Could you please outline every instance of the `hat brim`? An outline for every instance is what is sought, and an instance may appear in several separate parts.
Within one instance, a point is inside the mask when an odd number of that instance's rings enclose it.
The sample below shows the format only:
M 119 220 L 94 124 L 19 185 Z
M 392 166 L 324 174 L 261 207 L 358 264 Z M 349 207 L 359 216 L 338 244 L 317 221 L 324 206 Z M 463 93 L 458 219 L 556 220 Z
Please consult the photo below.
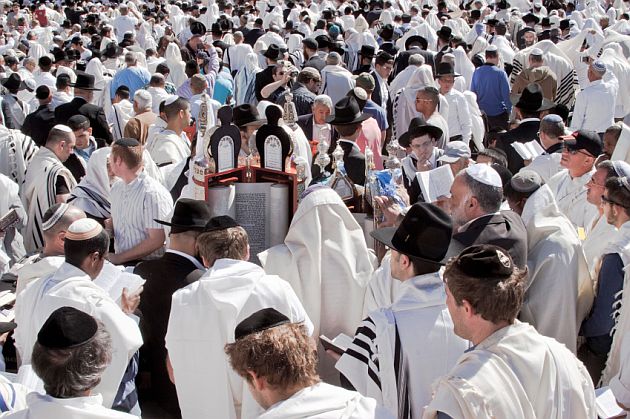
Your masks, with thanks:
M 0 334 L 3 334 L 11 331 L 15 329 L 16 329 L 17 325 L 15 322 L 0 322 Z
M 326 118 L 326 122 L 332 125 L 349 125 L 362 122 L 370 118 L 371 117 L 369 114 L 363 113 L 358 117 L 353 120 L 349 121 L 340 121 L 336 120 L 336 116 L 335 115 L 331 115 Z
M 411 254 L 405 251 L 400 250 L 393 245 L 392 240 L 397 230 L 397 227 L 385 227 L 370 232 L 371 237 L 377 241 L 394 250 L 400 253 L 417 258 L 430 263 L 443 265 L 446 263 L 446 259 L 442 259 L 441 261 L 437 261 L 429 259 L 422 255 Z
M 258 126 L 260 126 L 266 124 L 267 120 L 265 119 L 258 119 L 256 120 L 250 121 L 240 125 L 234 124 L 237 125 L 239 127 Z
M 438 127 L 430 125 L 423 125 L 425 126 L 414 127 L 408 130 L 409 140 L 409 144 L 412 139 L 427 134 L 435 139 L 439 139 L 443 135 L 443 131 Z
M 77 88 L 81 90 L 96 91 L 100 91 L 103 89 L 92 87 L 85 87 L 77 86 L 76 83 L 70 83 L 69 85 L 70 87 Z
M 538 108 L 533 108 L 524 103 L 521 103 L 520 100 L 521 96 L 517 96 L 515 97 L 511 97 L 510 99 L 513 105 L 518 108 L 528 111 L 535 112 L 539 112 L 551 109 L 555 107 L 556 103 L 548 99 L 544 98 L 541 104 Z
M 454 72 L 453 73 L 449 73 L 439 74 L 436 75 L 435 78 L 439 78 L 445 76 L 461 77 L 461 74 Z
M 458 162 L 462 157 L 466 157 L 464 156 L 458 157 L 454 156 L 450 156 L 444 155 L 442 156 L 440 156 L 437 160 L 441 162 L 448 163 L 453 163 Z
M 168 226 L 173 228 L 177 228 L 191 230 L 202 230 L 204 229 L 206 224 L 205 223 L 201 225 L 185 225 L 168 222 L 162 220 L 156 219 L 153 220 L 156 222 L 162 225 Z

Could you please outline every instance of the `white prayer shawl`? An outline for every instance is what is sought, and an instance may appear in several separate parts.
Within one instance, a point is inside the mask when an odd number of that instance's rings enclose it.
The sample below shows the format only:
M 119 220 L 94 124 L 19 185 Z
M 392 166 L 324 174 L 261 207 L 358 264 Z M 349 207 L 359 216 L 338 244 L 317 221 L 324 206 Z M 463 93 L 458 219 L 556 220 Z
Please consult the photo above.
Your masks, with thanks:
M 96 394 L 88 396 L 66 399 L 59 399 L 46 395 L 34 392 L 27 394 L 25 409 L 3 416 L 12 419 L 29 419 L 33 418 L 46 419 L 137 419 L 137 416 L 109 409 L 103 406 L 103 398 L 100 394 Z
M 620 349 L 620 359 L 619 372 L 610 380 L 609 384 L 610 388 L 614 395 L 617 402 L 626 406 L 630 405 L 630 377 L 629 373 L 630 363 L 630 335 L 625 335 L 623 338 L 623 342 Z
M 587 231 L 587 236 L 583 244 L 583 248 L 592 278 L 597 278 L 596 272 L 597 272 L 601 258 L 604 254 L 604 250 L 608 247 L 611 242 L 616 239 L 617 233 L 616 227 L 608 223 L 604 215 L 599 216 L 590 231 Z
M 190 156 L 190 144 L 179 135 L 172 131 L 167 129 L 166 129 L 156 135 L 154 140 L 149 145 L 148 141 L 146 149 L 157 166 L 163 171 L 163 168 L 169 165 L 178 163 L 186 159 Z
M 624 118 L 630 111 L 630 96 L 627 91 L 627 90 L 622 87 L 630 85 L 630 65 L 621 52 L 619 44 L 614 43 L 606 46 L 599 59 L 606 65 L 607 69 L 613 73 L 617 79 L 620 87 L 617 91 L 615 111 L 615 118 Z
M 39 261 L 34 261 L 42 256 L 39 254 L 35 254 L 27 259 L 20 268 L 16 272 L 17 278 L 16 294 L 18 297 L 25 288 L 32 282 L 38 279 L 46 277 L 53 274 L 65 262 L 65 258 L 62 256 L 54 256 L 42 257 Z
M 475 68 L 463 49 L 460 45 L 459 47 L 455 48 L 452 52 L 455 57 L 455 72 L 461 75 L 465 82 L 465 88 L 463 92 L 470 90 L 471 86 L 472 78 Z
M 86 73 L 93 75 L 95 78 L 95 88 L 101 89 L 93 91 L 93 97 L 90 103 L 103 107 L 107 100 L 111 105 L 109 83 L 111 81 L 112 77 L 106 74 L 107 70 L 100 59 L 91 59 L 86 66 Z
M 43 46 L 38 42 L 32 42 L 31 40 L 30 44 L 29 53 L 28 51 L 28 56 L 37 60 L 43 56 L 47 55 L 47 53 L 45 47 Z
M 254 53 L 249 53 L 246 58 L 245 64 L 235 76 L 235 95 L 236 105 L 239 105 L 249 103 L 253 105 L 257 104 L 255 93 L 255 82 L 256 74 L 263 70 L 258 66 L 257 55 Z
M 576 227 L 590 228 L 592 222 L 598 213 L 598 209 L 586 200 L 586 185 L 595 171 L 594 167 L 591 171 L 577 178 L 572 178 L 566 169 L 553 176 L 548 182 L 548 185 L 554 194 L 558 207 Z
M 630 163 L 630 127 L 624 123 L 621 123 L 622 131 L 619 138 L 611 157 L 611 160 L 622 160 Z M 620 89 L 621 91 L 625 89 Z
M 619 229 L 615 240 L 604 250 L 604 254 L 613 253 L 619 254 L 622 260 L 624 267 L 624 283 L 622 293 L 621 306 L 613 305 L 615 322 L 615 325 L 611 331 L 613 338 L 611 349 L 608 355 L 607 362 L 600 381 L 600 385 L 608 385 L 613 377 L 617 375 L 620 369 L 620 363 L 621 345 L 627 331 L 630 330 L 630 292 L 626 292 L 630 289 L 630 269 L 627 268 L 630 263 L 630 222 L 626 222 Z
M 320 383 L 303 389 L 293 395 L 289 398 L 275 404 L 258 417 L 261 419 L 333 419 L 338 418 L 349 419 L 393 419 L 392 415 L 383 408 L 378 406 L 374 399 L 363 397 L 358 393 L 324 383 Z
M 544 40 L 535 44 L 516 53 L 513 59 L 513 70 L 511 74 L 510 84 L 512 85 L 518 75 L 528 64 L 529 55 L 534 48 L 540 48 L 543 52 L 543 56 L 544 64 L 550 68 L 557 76 L 557 89 L 555 101 L 570 108 L 574 104 L 576 92 L 579 88 L 577 77 L 571 59 L 557 46 L 548 40 Z
M 223 348 L 225 344 L 234 342 L 234 330 L 237 324 L 260 309 L 272 307 L 287 316 L 293 322 L 303 322 L 311 334 L 313 326 L 299 300 L 287 282 L 274 275 L 268 275 L 258 266 L 248 262 L 220 258 L 198 281 L 176 292 L 173 296 L 167 334 L 165 340 L 174 374 L 181 411 L 184 419 L 207 418 L 210 412 L 212 417 L 227 419 L 239 417 L 246 419 L 255 417 L 262 412 L 248 390 L 246 382 L 229 367 Z
M 276 274 L 288 281 L 292 286 L 314 324 L 316 337 L 322 334 L 332 338 L 341 333 L 353 336 L 356 326 L 361 322 L 366 288 L 376 264 L 376 259 L 367 246 L 362 229 L 336 192 L 328 188 L 320 188 L 312 191 L 302 199 L 294 216 L 283 244 L 273 247 L 258 255 L 263 267 L 268 274 Z M 333 361 L 326 355 L 320 344 L 319 348 L 320 360 L 320 375 L 326 382 L 337 381 L 339 376 L 334 369 Z
M 434 397 L 424 413 L 423 419 L 437 418 L 437 412 L 443 412 L 454 418 L 463 419 L 515 418 L 530 419 L 540 418 L 551 419 L 591 419 L 596 417 L 594 387 L 589 375 L 582 363 L 563 345 L 550 338 L 538 334 L 533 327 L 517 320 L 513 325 L 502 328 L 491 335 L 470 351 L 462 355 L 454 369 L 434 384 Z
M 538 156 L 534 158 L 530 164 L 522 168 L 521 170 L 531 170 L 537 172 L 541 177 L 544 182 L 548 182 L 550 178 L 555 175 L 563 169 L 560 163 L 561 157 L 562 157 L 561 153 L 552 153 L 550 154 L 543 154 Z
M 107 117 L 108 123 L 110 124 L 114 140 L 118 140 L 124 137 L 124 129 L 127 123 L 134 115 L 133 104 L 128 100 L 124 99 L 119 102 L 112 104 L 112 108 L 110 112 L 108 112 Z
M 414 117 L 420 116 L 420 114 L 416 109 L 416 96 L 418 91 L 424 87 L 429 86 L 435 87 L 435 82 L 433 78 L 432 70 L 430 66 L 425 64 L 416 68 L 412 76 L 408 81 L 406 86 L 397 93 L 393 100 L 393 116 L 394 114 L 393 134 L 394 138 L 398 140 L 409 128 L 409 124 Z
M 44 245 L 43 236 L 43 232 L 41 228 L 43 215 L 47 209 L 56 203 L 55 185 L 58 175 L 63 177 L 69 190 L 72 190 L 76 185 L 76 181 L 71 173 L 50 149 L 42 146 L 37 152 L 29 164 L 26 175 L 22 192 L 22 196 L 28 215 L 29 222 L 26 228 L 24 237 L 26 250 L 32 252 Z
M 483 120 L 482 115 L 477 102 L 477 97 L 475 93 L 466 89 L 463 93 L 466 98 L 468 103 L 468 107 L 471 114 L 472 131 L 472 139 L 477 148 L 478 151 L 483 151 L 485 148 L 483 144 L 485 136 L 485 125 Z
M 435 46 L 437 42 L 438 37 L 435 29 L 425 22 L 420 23 L 412 22 L 412 26 L 405 34 L 405 35 L 396 42 L 396 46 L 401 50 L 405 50 L 405 43 L 409 37 L 416 35 L 420 35 L 426 39 L 430 50 L 435 50 Z
M 385 407 L 397 418 L 421 417 L 424 408 L 431 399 L 431 384 L 437 379 L 448 372 L 455 364 L 460 355 L 469 347 L 468 343 L 454 334 L 452 321 L 446 305 L 446 294 L 441 276 L 437 273 L 433 273 L 414 277 L 404 282 L 401 296 L 393 305 L 369 313 L 369 317 L 357 331 L 354 342 L 336 364 L 336 368 L 348 379 L 355 389 L 365 396 L 375 398 L 377 402 Z M 360 331 L 365 328 L 373 329 L 374 340 Z M 375 374 L 381 385 L 374 380 Z
M 32 350 L 38 331 L 53 311 L 61 307 L 69 306 L 85 312 L 103 322 L 112 339 L 112 362 L 104 371 L 101 381 L 94 391 L 103 394 L 103 406 L 110 407 L 116 395 L 124 373 L 131 358 L 142 344 L 142 338 L 136 321 L 125 314 L 117 304 L 81 270 L 65 262 L 54 274 L 31 283 L 21 294 L 15 310 L 16 321 L 19 325 L 15 332 L 16 347 L 20 354 L 23 365 L 31 362 Z
M 528 198 L 523 209 L 522 218 L 527 228 L 528 250 L 528 285 L 519 319 L 532 325 L 542 335 L 554 338 L 574 353 L 577 351 L 577 337 L 582 321 L 590 310 L 593 299 L 593 288 L 587 262 L 583 252 L 581 243 L 574 228 L 568 219 L 558 209 L 551 191 L 547 185 L 544 185 Z
M 110 146 L 95 150 L 92 154 L 87 164 L 86 174 L 75 188 L 71 192 L 71 196 L 67 202 L 93 216 L 101 218 L 111 218 L 111 207 L 110 194 L 111 184 L 107 167 L 107 160 L 111 152 Z
M 333 104 L 335 104 L 341 99 L 346 96 L 347 93 L 355 87 L 355 81 L 352 76 L 352 73 L 338 65 L 326 65 L 321 71 L 322 85 L 320 90 L 320 94 L 327 94 L 331 99 Z
M 349 28 L 351 29 L 347 29 L 345 36 L 345 44 L 346 48 L 345 55 L 345 60 L 347 67 L 348 71 L 354 72 L 359 66 L 360 61 L 358 55 L 362 45 L 362 37 L 355 29 Z
M 26 175 L 27 168 L 30 162 L 36 154 L 38 148 L 29 136 L 28 138 L 18 130 L 9 129 L 0 123 L 0 172 L 18 184 L 22 195 L 23 191 L 23 185 Z
M 165 52 L 166 64 L 168 65 L 170 72 L 168 76 L 167 81 L 171 82 L 178 88 L 186 81 L 188 77 L 186 76 L 185 69 L 185 63 L 181 59 L 181 54 L 178 46 L 173 42 L 168 44 Z
M 394 96 L 409 83 L 409 81 L 418 67 L 413 65 L 409 65 L 398 74 L 390 84 L 389 89 L 392 96 Z
M 388 251 L 382 260 L 379 268 L 375 270 L 369 283 L 366 292 L 363 313 L 363 317 L 367 317 L 368 313 L 391 305 L 400 298 L 404 289 L 402 282 L 393 279 L 391 275 L 391 252 Z

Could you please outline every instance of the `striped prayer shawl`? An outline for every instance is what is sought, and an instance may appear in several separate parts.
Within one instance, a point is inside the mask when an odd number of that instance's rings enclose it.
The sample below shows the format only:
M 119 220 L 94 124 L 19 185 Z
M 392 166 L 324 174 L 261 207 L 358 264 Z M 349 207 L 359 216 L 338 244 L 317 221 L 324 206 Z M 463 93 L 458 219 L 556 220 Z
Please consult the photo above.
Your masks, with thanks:
M 41 227 L 44 214 L 50 207 L 56 203 L 56 190 L 55 185 L 58 176 L 63 176 L 70 191 L 76 186 L 76 181 L 68 169 L 67 170 L 52 151 L 43 146 L 36 154 L 29 165 L 26 173 L 23 192 L 23 198 L 28 214 L 29 223 L 27 225 L 24 237 L 25 247 L 28 252 L 33 252 L 44 245 L 43 234 Z
M 25 177 L 26 170 L 29 163 L 35 155 L 38 149 L 33 140 L 29 137 L 16 130 L 12 130 L 0 125 L 0 162 L 0 173 L 7 176 L 22 188 Z

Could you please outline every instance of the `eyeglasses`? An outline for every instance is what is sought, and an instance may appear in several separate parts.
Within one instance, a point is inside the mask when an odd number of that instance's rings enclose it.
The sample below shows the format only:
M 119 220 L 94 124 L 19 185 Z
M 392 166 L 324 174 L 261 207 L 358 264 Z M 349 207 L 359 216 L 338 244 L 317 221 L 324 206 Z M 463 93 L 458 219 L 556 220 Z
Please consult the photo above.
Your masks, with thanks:
M 588 184 L 586 185 L 591 184 L 598 187 L 605 187 L 605 185 L 603 184 L 599 184 L 594 181 L 592 177 L 587 183 Z
M 567 147 L 563 147 L 563 152 L 566 152 L 571 155 L 582 154 L 589 157 L 595 157 L 590 154 L 585 152 L 580 149 L 572 149 Z

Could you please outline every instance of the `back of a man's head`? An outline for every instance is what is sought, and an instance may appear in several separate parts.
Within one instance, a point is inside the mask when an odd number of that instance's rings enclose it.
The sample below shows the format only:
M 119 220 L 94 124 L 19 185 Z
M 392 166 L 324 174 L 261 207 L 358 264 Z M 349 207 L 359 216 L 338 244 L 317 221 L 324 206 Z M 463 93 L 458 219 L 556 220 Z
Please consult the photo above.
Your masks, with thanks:
M 200 256 L 204 259 L 204 264 L 208 267 L 212 267 L 216 260 L 224 258 L 238 260 L 245 260 L 249 259 L 249 248 L 248 235 L 244 228 L 237 226 L 223 229 L 205 232 L 199 235 L 196 246 Z
M 159 73 L 156 73 L 152 75 L 149 83 L 151 87 L 164 87 L 165 85 L 165 76 Z
M 42 218 L 42 228 L 44 236 L 44 241 L 46 242 L 61 233 L 64 233 L 73 222 L 79 219 L 86 217 L 85 212 L 78 208 L 70 204 L 62 203 L 57 203 L 50 207 L 44 214 Z

